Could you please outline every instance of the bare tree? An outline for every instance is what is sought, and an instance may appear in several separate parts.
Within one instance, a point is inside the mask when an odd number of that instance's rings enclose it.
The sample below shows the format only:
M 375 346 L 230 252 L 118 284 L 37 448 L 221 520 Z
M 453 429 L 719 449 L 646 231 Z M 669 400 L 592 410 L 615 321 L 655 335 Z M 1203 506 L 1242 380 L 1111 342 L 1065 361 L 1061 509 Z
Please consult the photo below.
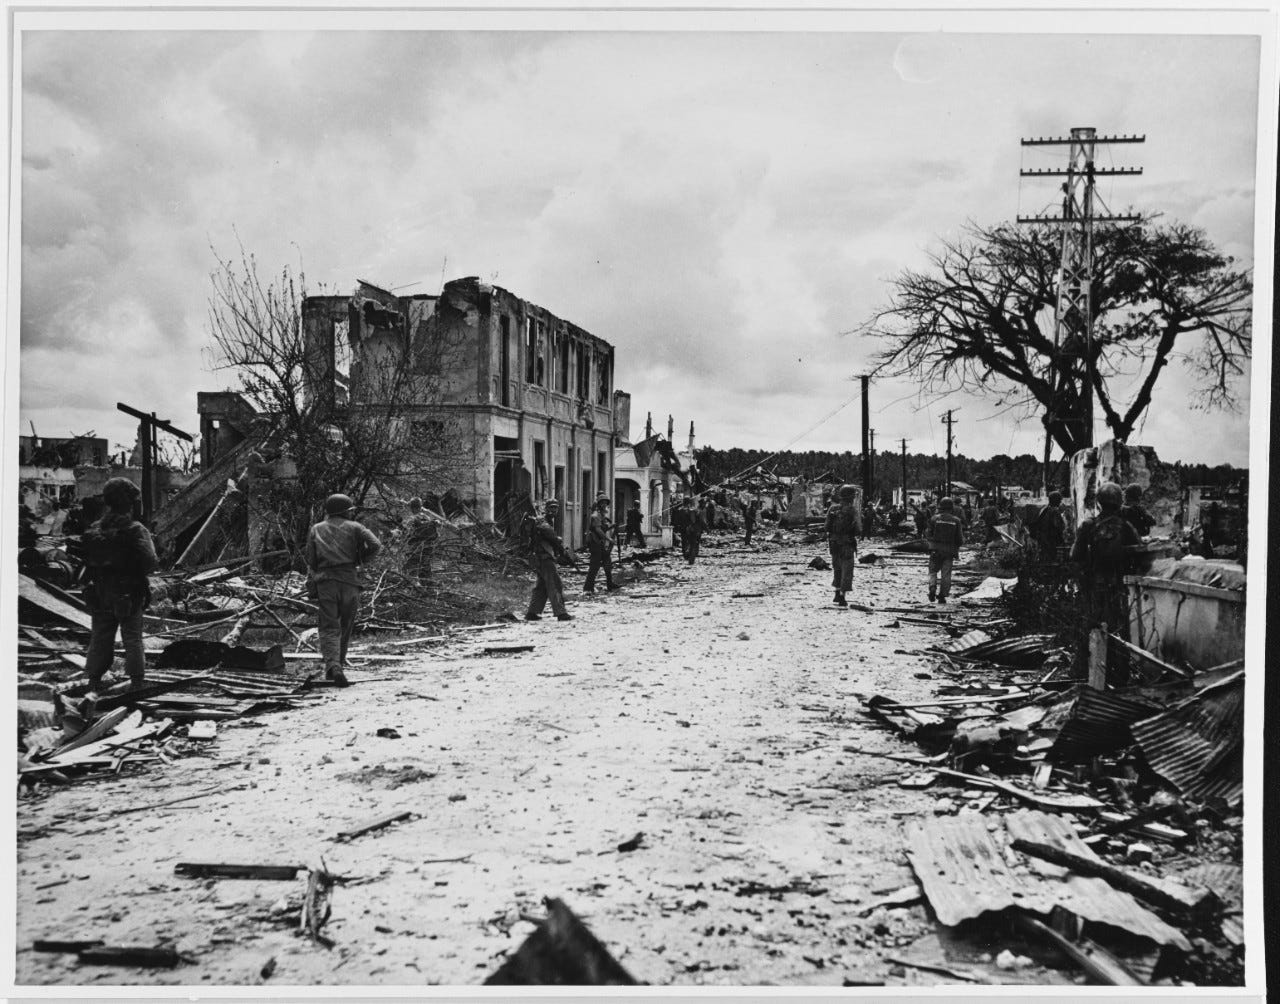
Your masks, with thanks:
M 312 359 L 303 322 L 303 304 L 307 297 L 305 274 L 285 266 L 274 280 L 263 282 L 255 257 L 241 249 L 238 260 L 217 258 L 207 312 L 214 369 L 234 372 L 241 395 L 263 415 L 271 430 L 265 441 L 276 446 L 263 461 L 275 461 L 275 476 L 256 493 L 287 546 L 297 546 L 326 496 L 338 491 L 349 495 L 359 504 L 384 493 L 397 498 L 402 485 L 450 484 L 461 462 L 451 444 L 457 441 L 446 415 L 427 419 L 451 346 L 446 339 L 434 339 L 428 347 L 416 346 L 406 326 L 393 324 L 379 334 L 375 344 L 354 347 L 349 341 L 337 347 L 340 355 L 358 347 L 348 380 L 337 374 L 335 393 L 318 393 L 308 367 Z M 334 337 L 350 338 L 345 330 Z
M 1029 414 L 1041 409 L 1047 430 L 1065 454 L 1080 449 L 1079 426 L 1061 417 L 1080 414 L 1083 369 L 1066 353 L 1054 352 L 1053 327 L 1061 233 L 1050 227 L 979 226 L 970 222 L 959 239 L 943 242 L 925 270 L 905 270 L 891 281 L 891 301 L 858 330 L 889 342 L 878 358 L 877 373 L 918 378 L 926 392 L 961 389 L 999 396 L 1002 402 Z M 1150 219 L 1122 228 L 1098 228 L 1095 232 L 1091 309 L 1093 320 L 1091 363 L 1093 393 L 1113 436 L 1127 440 L 1151 402 L 1153 389 L 1163 369 L 1176 357 L 1198 378 L 1193 404 L 1207 408 L 1236 407 L 1236 380 L 1245 374 L 1251 349 L 1252 274 L 1216 249 L 1201 230 L 1178 223 L 1158 227 Z M 1065 346 L 1080 355 L 1084 346 Z

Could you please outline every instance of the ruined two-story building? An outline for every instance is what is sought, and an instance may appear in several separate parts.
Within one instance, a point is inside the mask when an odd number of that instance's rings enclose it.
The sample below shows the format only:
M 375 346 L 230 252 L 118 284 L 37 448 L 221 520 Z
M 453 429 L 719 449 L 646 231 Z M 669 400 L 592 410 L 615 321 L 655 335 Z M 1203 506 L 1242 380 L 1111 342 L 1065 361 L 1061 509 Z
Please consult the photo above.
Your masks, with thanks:
M 502 523 L 530 501 L 538 503 L 553 497 L 562 502 L 559 530 L 568 546 L 581 546 L 596 492 L 613 496 L 613 462 L 618 430 L 626 427 L 630 396 L 614 390 L 614 349 L 609 343 L 506 290 L 469 277 L 446 283 L 439 295 L 399 296 L 362 281 L 352 296 L 311 296 L 303 305 L 307 393 L 338 407 L 376 410 L 394 396 L 398 433 L 423 444 L 424 462 L 407 481 L 422 492 L 453 493 L 479 519 Z

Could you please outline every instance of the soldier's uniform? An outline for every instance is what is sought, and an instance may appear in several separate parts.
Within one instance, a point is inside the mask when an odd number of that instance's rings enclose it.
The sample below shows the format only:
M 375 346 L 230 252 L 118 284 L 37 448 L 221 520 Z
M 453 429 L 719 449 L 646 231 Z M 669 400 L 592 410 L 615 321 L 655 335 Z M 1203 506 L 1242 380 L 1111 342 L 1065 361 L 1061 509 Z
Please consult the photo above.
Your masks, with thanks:
M 826 520 L 826 529 L 833 568 L 833 583 L 835 587 L 834 604 L 847 607 L 846 593 L 851 589 L 853 572 L 856 555 L 857 536 L 861 529 L 858 509 L 854 501 L 856 493 L 849 485 L 840 489 L 838 502 L 829 509 Z
M 1140 537 L 1145 537 L 1149 535 L 1155 523 L 1154 519 L 1141 504 L 1142 489 L 1138 484 L 1132 484 L 1125 491 L 1125 503 L 1121 509 L 1120 516 L 1133 527 Z
M 358 567 L 376 555 L 381 549 L 381 542 L 369 529 L 348 517 L 355 505 L 347 495 L 335 494 L 325 502 L 326 519 L 313 525 L 309 531 L 304 553 L 309 572 L 309 581 L 319 609 L 318 618 L 319 646 L 324 665 L 326 678 L 342 686 L 346 686 L 347 653 L 359 607 L 360 583 Z
M 612 579 L 612 569 L 611 550 L 613 543 L 613 524 L 607 514 L 609 503 L 607 497 L 599 496 L 596 501 L 593 514 L 590 519 L 587 537 L 589 556 L 588 570 L 583 590 L 588 593 L 594 593 L 597 573 L 603 567 L 607 589 L 611 591 L 617 588 Z
M 566 550 L 561 539 L 555 532 L 551 524 L 558 512 L 560 506 L 551 500 L 544 507 L 544 518 L 533 521 L 530 544 L 537 577 L 525 617 L 526 621 L 539 619 L 548 600 L 557 619 L 562 620 L 573 619 L 565 607 L 562 581 L 557 570 L 557 559 L 565 558 L 576 566 L 577 562 Z
M 682 551 L 687 562 L 691 565 L 695 563 L 700 551 L 700 543 L 706 525 L 701 509 L 690 500 L 686 500 L 685 507 L 685 518 L 682 533 Z
M 1123 633 L 1128 620 L 1127 600 L 1122 579 L 1132 561 L 1130 548 L 1140 546 L 1142 542 L 1136 530 L 1120 514 L 1122 496 L 1117 485 L 1107 483 L 1098 488 L 1097 499 L 1100 513 L 1085 520 L 1079 529 L 1071 554 L 1071 560 L 1079 565 L 1081 590 L 1086 602 L 1086 617 L 1090 627 L 1105 623 L 1110 630 Z
M 627 512 L 626 517 L 626 541 L 628 545 L 634 540 L 639 546 L 644 547 L 645 543 L 643 532 L 643 517 L 637 500 Z
M 960 519 L 954 513 L 954 502 L 949 498 L 944 498 L 939 502 L 940 510 L 930 522 L 928 537 L 930 545 L 928 591 L 929 602 L 945 603 L 950 590 L 953 563 L 963 542 L 963 528 Z
M 125 652 L 125 664 L 131 687 L 136 689 L 144 686 L 145 662 L 143 635 L 143 612 L 151 599 L 147 574 L 156 567 L 157 559 L 150 533 L 144 525 L 133 518 L 132 509 L 141 492 L 130 480 L 113 477 L 104 487 L 102 496 L 109 510 L 84 533 L 82 543 L 88 581 L 83 594 L 91 616 L 91 634 L 85 665 L 91 691 L 97 691 L 103 677 L 113 664 L 115 639 L 118 630 Z
M 439 527 L 422 508 L 421 501 L 415 497 L 409 501 L 410 512 L 404 523 L 405 568 L 408 573 L 420 579 L 429 579 L 433 554 L 439 535 Z

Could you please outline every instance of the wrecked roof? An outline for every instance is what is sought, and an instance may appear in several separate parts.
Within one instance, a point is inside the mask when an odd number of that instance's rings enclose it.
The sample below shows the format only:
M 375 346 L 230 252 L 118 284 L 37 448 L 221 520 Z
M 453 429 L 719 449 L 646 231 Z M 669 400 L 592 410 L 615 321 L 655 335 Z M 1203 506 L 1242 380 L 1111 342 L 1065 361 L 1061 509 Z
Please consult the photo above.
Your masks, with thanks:
M 1032 873 L 1019 853 L 1006 850 L 1005 832 L 997 827 L 998 837 L 987 829 L 988 820 L 977 813 L 917 820 L 906 828 L 907 856 L 939 921 L 948 926 L 1013 907 L 1046 916 L 1058 905 L 1089 921 L 1119 927 L 1162 944 L 1173 944 L 1185 950 L 1190 947 L 1184 935 L 1137 902 L 1130 894 L 1114 889 L 1103 879 L 1073 875 L 1062 877 Z M 1010 833 L 1080 852 L 1080 847 L 1093 856 L 1065 820 L 1035 811 L 1010 815 Z
M 1086 687 L 1081 688 L 1069 717 L 1060 730 L 1052 751 L 1053 760 L 1060 762 L 1084 762 L 1097 755 L 1133 744 L 1132 724 L 1159 711 L 1159 707 L 1149 702 L 1120 694 Z
M 1133 735 L 1150 768 L 1185 795 L 1206 799 L 1220 797 L 1232 805 L 1240 801 L 1243 791 L 1242 738 L 1243 725 L 1244 674 L 1241 670 L 1165 712 L 1132 725 Z

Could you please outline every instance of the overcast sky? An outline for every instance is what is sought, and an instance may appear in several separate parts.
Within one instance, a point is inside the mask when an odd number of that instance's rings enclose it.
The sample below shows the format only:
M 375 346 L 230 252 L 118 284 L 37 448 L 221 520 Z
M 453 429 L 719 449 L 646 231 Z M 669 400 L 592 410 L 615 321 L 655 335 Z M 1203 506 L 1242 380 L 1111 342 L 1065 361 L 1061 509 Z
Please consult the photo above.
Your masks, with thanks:
M 1051 206 L 1053 185 L 1019 183 L 1019 167 L 1055 166 L 1066 153 L 1022 150 L 1020 136 L 1065 134 L 1073 125 L 1148 136 L 1146 144 L 1099 151 L 1100 165 L 1142 164 L 1142 178 L 1102 179 L 1099 190 L 1114 210 L 1156 211 L 1203 228 L 1227 253 L 1252 261 L 1259 45 L 1250 37 L 857 33 L 70 32 L 25 33 L 22 48 L 21 421 L 50 436 L 91 431 L 131 444 L 136 425 L 114 409 L 119 399 L 196 432 L 195 392 L 230 385 L 202 356 L 212 246 L 231 255 L 238 236 L 269 273 L 301 259 L 310 286 L 349 292 L 357 279 L 434 294 L 445 279 L 477 274 L 615 344 L 617 387 L 632 393 L 634 437 L 650 410 L 661 429 L 674 413 L 680 439 L 695 419 L 700 445 L 782 448 L 844 403 L 848 408 L 795 443 L 795 449 L 859 449 L 857 381 L 876 347 L 847 334 L 886 300 L 886 280 L 968 219 L 990 224 Z M 879 447 L 906 436 L 913 451 L 943 451 L 942 411 L 956 407 L 957 451 L 979 457 L 1041 450 L 1039 421 L 1016 424 L 983 399 L 922 400 L 908 383 L 873 384 L 872 417 Z M 1248 416 L 1188 411 L 1187 377 L 1171 367 L 1140 437 L 1168 460 L 1247 463 Z

